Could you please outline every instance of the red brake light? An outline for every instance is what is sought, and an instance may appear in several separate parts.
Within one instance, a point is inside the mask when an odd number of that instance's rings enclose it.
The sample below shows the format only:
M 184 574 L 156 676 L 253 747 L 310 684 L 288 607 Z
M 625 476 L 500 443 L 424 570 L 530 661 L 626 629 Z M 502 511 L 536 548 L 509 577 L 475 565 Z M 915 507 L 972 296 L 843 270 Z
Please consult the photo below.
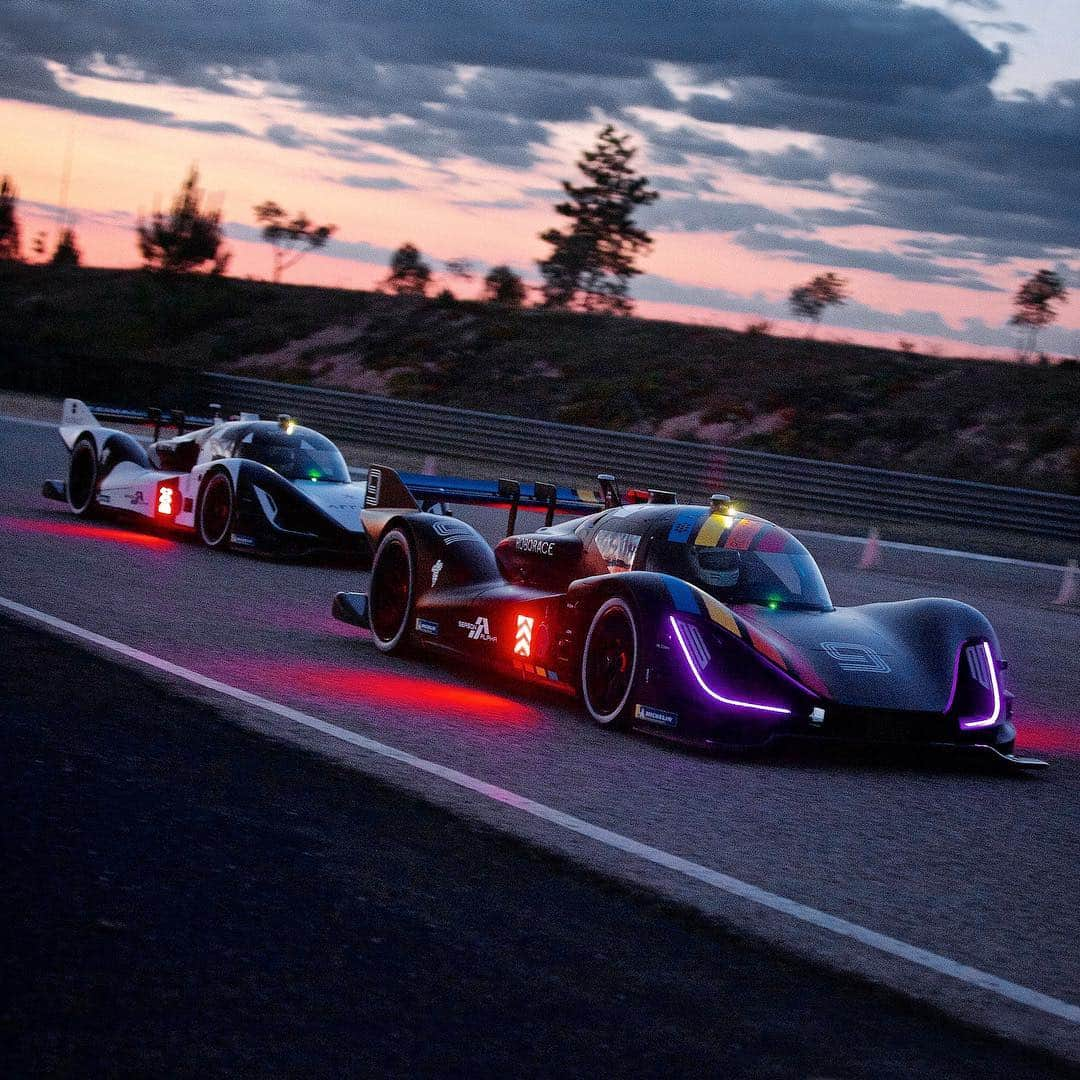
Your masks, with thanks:
M 534 618 L 524 615 L 518 615 L 514 649 L 514 654 L 526 658 L 531 656 L 531 647 Z
M 178 489 L 175 485 L 168 483 L 160 483 L 157 490 L 156 509 L 156 516 L 172 519 L 175 517 L 180 508 L 180 494 Z

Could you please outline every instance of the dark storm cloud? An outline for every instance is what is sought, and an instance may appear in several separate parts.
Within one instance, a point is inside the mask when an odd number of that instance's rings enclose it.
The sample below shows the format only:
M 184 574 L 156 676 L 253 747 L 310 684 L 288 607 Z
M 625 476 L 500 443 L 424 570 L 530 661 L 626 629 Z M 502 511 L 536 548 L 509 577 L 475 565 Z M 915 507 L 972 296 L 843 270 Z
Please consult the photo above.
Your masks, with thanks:
M 167 112 L 79 97 L 62 90 L 42 63 L 47 59 L 87 73 L 103 61 L 138 79 L 236 93 L 229 80 L 249 75 L 279 87 L 311 112 L 381 121 L 378 125 L 344 129 L 340 144 L 307 136 L 298 125 L 274 124 L 261 136 L 286 149 L 307 146 L 336 157 L 363 160 L 361 144 L 377 143 L 437 162 L 464 156 L 513 167 L 527 168 L 549 136 L 544 123 L 596 120 L 605 115 L 648 131 L 650 161 L 664 167 L 702 156 L 778 184 L 830 190 L 838 173 L 863 177 L 872 186 L 835 219 L 959 235 L 989 259 L 999 244 L 1080 247 L 1080 82 L 1059 83 L 1045 95 L 998 99 L 989 87 L 1007 60 L 1007 48 L 988 49 L 947 13 L 895 0 L 686 0 L 677 6 L 650 0 L 616 6 L 591 0 L 448 0 L 441 4 L 363 0 L 250 0 L 231 10 L 205 0 L 0 0 L 1 95 L 99 114 L 174 126 L 182 122 Z M 635 109 L 658 109 L 706 121 L 819 135 L 819 146 L 760 153 L 714 140 L 687 126 L 667 131 L 646 127 Z M 655 74 L 658 63 L 678 64 L 692 88 L 721 82 L 727 97 L 699 91 L 679 103 Z M 707 228 L 716 203 L 674 206 L 665 221 L 683 228 Z M 957 0 L 955 16 L 995 16 L 998 0 Z M 759 209 L 756 223 L 779 224 Z M 458 64 L 480 68 L 461 76 Z

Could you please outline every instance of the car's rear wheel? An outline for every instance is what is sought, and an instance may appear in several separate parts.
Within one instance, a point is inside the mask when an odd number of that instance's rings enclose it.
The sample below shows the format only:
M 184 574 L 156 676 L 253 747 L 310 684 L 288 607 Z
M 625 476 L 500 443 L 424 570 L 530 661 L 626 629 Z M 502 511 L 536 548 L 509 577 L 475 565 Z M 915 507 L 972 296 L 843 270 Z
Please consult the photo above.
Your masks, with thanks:
M 630 720 L 633 692 L 637 682 L 640 650 L 637 618 L 629 602 L 621 597 L 612 597 L 602 603 L 591 620 L 583 648 L 580 675 L 582 698 L 588 713 L 599 726 L 611 729 L 625 728 Z
M 228 547 L 232 530 L 235 507 L 235 494 L 231 479 L 226 472 L 219 471 L 211 474 L 204 484 L 200 493 L 196 517 L 198 530 L 200 538 L 207 547 L 214 549 L 224 549 Z
M 373 560 L 370 590 L 370 623 L 376 646 L 385 653 L 401 652 L 407 649 L 415 595 L 415 558 L 412 545 L 405 531 L 395 527 L 382 538 Z
M 68 505 L 75 514 L 87 517 L 93 514 L 97 506 L 96 498 L 99 472 L 98 457 L 96 446 L 92 438 L 85 436 L 77 440 L 71 452 L 67 485 L 66 490 Z

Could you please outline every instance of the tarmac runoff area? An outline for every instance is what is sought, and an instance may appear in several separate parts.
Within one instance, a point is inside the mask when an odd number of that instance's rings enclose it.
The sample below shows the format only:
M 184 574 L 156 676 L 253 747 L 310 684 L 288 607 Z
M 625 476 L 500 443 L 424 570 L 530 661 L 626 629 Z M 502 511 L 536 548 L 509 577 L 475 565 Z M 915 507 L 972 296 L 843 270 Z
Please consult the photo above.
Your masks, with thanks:
M 949 1078 L 1005 1076 L 1018 1080 L 1070 1073 L 1069 1064 L 994 1036 L 857 979 L 836 974 L 731 932 L 693 911 L 467 820 L 310 752 L 246 731 L 213 708 L 58 638 L 0 618 L 3 637 L 0 780 L 6 793 L 3 917 L 8 932 L 0 1071 L 5 1075 L 654 1076 Z M 67 693 L 45 695 L 25 671 L 44 670 Z

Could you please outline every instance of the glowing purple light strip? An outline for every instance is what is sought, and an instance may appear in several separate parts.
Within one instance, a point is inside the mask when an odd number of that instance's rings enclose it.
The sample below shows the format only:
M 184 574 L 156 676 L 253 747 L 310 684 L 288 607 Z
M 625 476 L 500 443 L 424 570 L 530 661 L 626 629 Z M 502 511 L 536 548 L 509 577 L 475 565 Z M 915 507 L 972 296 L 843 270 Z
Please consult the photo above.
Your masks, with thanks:
M 981 720 L 961 720 L 961 727 L 967 730 L 992 726 L 997 722 L 1001 712 L 1001 698 L 996 669 L 989 643 L 984 641 L 979 647 L 984 651 L 987 663 L 994 703 L 993 712 L 989 717 Z
M 671 616 L 670 621 L 687 663 L 699 686 L 713 699 L 726 705 L 735 707 L 786 715 L 790 715 L 791 710 L 783 707 L 762 704 L 730 699 L 726 698 L 712 690 L 705 682 L 695 664 L 691 653 L 675 618 Z

